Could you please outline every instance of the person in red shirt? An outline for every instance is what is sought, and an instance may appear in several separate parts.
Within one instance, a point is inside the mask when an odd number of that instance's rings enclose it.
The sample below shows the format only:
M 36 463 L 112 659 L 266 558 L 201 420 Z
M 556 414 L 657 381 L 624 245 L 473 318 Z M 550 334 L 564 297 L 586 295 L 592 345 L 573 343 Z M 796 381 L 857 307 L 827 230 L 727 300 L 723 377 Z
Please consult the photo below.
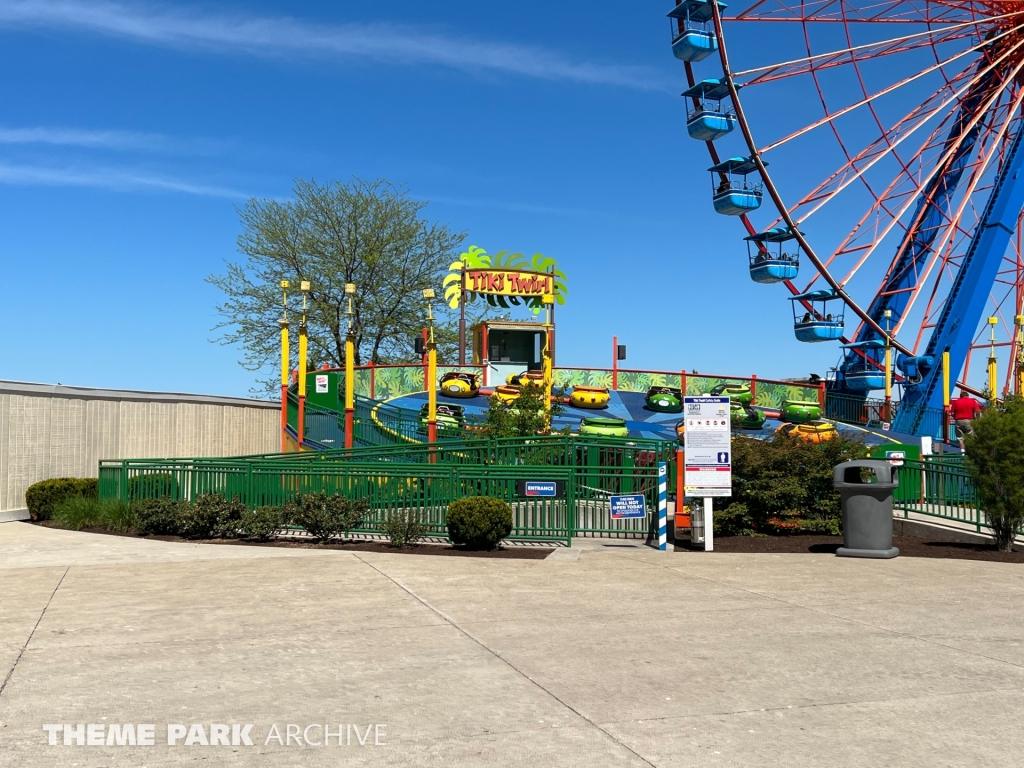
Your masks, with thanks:
M 960 396 L 950 402 L 950 408 L 951 416 L 961 435 L 960 445 L 963 449 L 962 435 L 974 433 L 972 421 L 982 412 L 982 407 L 978 401 L 970 397 L 965 390 L 961 390 Z

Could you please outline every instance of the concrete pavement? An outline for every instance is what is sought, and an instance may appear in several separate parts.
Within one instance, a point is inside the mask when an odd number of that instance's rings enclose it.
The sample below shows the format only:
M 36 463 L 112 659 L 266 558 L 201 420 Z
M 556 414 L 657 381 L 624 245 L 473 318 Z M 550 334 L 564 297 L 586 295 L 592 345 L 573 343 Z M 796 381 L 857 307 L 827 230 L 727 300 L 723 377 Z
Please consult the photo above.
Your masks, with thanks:
M 588 766 L 1008 766 L 1020 764 L 1024 734 L 1018 726 L 1024 710 L 1024 572 L 1017 565 L 917 558 L 867 561 L 820 555 L 663 554 L 639 549 L 587 549 L 578 558 L 523 561 L 172 544 L 41 529 L 22 523 L 0 524 L 0 676 L 0 766 L 155 766 L 189 764 L 236 766 L 478 766 Z M 62 746 L 49 746 L 43 724 L 155 724 L 155 746 Z M 167 746 L 167 725 L 251 724 L 252 746 Z M 382 727 L 378 747 L 370 736 L 339 747 L 266 741 L 276 725 L 283 739 L 291 723 L 319 741 L 322 724 Z

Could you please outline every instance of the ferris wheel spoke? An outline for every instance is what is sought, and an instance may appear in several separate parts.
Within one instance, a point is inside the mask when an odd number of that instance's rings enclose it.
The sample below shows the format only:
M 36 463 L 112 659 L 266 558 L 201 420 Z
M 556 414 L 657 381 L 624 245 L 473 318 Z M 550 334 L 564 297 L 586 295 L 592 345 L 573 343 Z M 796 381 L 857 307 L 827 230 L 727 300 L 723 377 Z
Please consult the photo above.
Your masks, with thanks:
M 917 3 L 906 0 L 892 0 L 863 6 L 856 9 L 856 14 L 851 18 L 843 20 L 840 6 L 845 5 L 839 0 L 816 0 L 791 5 L 777 0 L 763 0 L 735 15 L 723 17 L 726 22 L 746 21 L 751 22 L 790 22 L 813 21 L 819 23 L 836 23 L 957 24 L 975 15 L 960 6 L 952 4 L 925 3 L 925 11 Z M 933 14 L 934 6 L 938 6 L 939 12 Z
M 940 68 L 971 54 L 988 45 L 988 40 L 978 45 L 961 52 L 938 64 L 930 66 L 923 70 L 895 83 L 835 112 L 831 112 L 827 116 L 776 141 L 759 150 L 763 154 L 779 147 L 824 125 L 832 123 L 837 119 L 853 112 L 861 107 L 869 105 L 876 100 L 892 93 L 900 88 L 936 71 Z
M 974 115 L 961 130 L 958 139 L 951 144 L 937 161 L 933 164 L 932 168 L 920 184 L 920 188 L 926 188 L 939 173 L 944 169 L 960 149 L 965 139 L 1000 96 L 1003 91 L 999 88 L 995 88 L 992 95 L 988 97 L 984 104 L 977 108 Z M 917 201 L 917 197 L 910 197 L 903 204 L 897 215 L 887 224 L 882 233 L 862 256 L 854 267 L 841 282 L 844 286 L 867 261 L 892 230 L 898 220 L 902 218 Z M 1003 81 L 1012 80 L 1024 67 L 1024 61 L 1015 66 L 1009 76 Z M 921 206 L 920 212 L 922 215 L 928 206 Z
M 881 137 L 866 148 L 855 158 L 850 160 L 812 193 L 796 204 L 790 212 L 795 215 L 813 199 L 813 205 L 810 210 L 799 215 L 798 220 L 801 225 L 855 181 L 859 179 L 928 122 L 932 117 L 955 101 L 959 102 L 960 98 L 1016 51 L 1024 45 L 1024 41 L 1016 44 L 1001 57 L 980 70 L 975 70 L 967 81 L 951 95 L 943 99 L 936 105 L 929 107 L 929 103 L 940 96 L 947 89 L 944 85 L 927 101 L 901 120 Z M 920 159 L 925 151 L 935 142 L 941 140 L 941 130 L 952 114 L 951 112 L 933 131 L 929 138 L 912 159 Z M 903 175 L 914 183 L 918 189 L 924 182 L 919 182 L 908 172 Z M 985 112 L 979 112 L 977 118 Z M 1010 78 L 1004 78 L 1004 83 Z
M 941 44 L 979 36 L 976 26 L 998 19 L 1024 15 L 1024 11 L 1015 11 L 1002 16 L 976 20 L 879 41 L 808 56 L 783 62 L 760 66 L 735 73 L 736 79 L 754 75 L 758 76 L 743 83 L 744 88 L 785 78 L 809 73 L 812 68 L 819 70 L 848 65 L 852 59 L 867 60 L 937 46 Z M 982 47 L 984 42 L 974 48 Z

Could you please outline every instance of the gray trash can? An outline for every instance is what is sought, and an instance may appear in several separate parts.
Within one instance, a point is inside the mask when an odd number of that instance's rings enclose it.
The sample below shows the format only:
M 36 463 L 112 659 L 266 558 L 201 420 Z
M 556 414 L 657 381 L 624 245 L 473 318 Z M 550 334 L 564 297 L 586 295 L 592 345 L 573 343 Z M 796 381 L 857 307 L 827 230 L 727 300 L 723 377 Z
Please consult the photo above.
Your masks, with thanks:
M 900 551 L 892 545 L 893 527 L 893 494 L 898 485 L 893 466 L 886 461 L 872 460 L 848 461 L 834 468 L 834 487 L 840 492 L 842 509 L 843 545 L 836 552 L 836 556 L 886 559 L 896 557 Z

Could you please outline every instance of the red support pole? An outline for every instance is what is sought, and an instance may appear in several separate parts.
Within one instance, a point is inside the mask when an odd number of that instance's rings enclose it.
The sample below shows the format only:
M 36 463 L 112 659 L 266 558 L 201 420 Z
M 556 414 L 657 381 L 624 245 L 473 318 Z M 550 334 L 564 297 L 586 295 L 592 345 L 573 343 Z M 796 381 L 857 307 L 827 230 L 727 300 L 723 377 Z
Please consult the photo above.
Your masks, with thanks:
M 684 368 L 681 372 L 681 394 L 685 397 L 687 394 L 687 374 Z
M 757 379 L 756 374 L 752 374 L 750 381 L 751 390 L 752 398 L 751 405 L 756 407 L 757 385 Z
M 685 465 L 684 452 L 681 448 L 677 448 L 676 455 L 676 496 L 675 509 L 674 528 L 677 532 L 682 529 L 691 528 L 692 523 L 688 516 L 684 513 L 685 489 Z M 678 542 L 680 536 L 676 535 L 676 541 Z
M 612 371 L 612 390 L 616 392 L 618 384 L 618 375 L 617 336 L 613 336 L 613 348 Z
M 372 360 L 367 364 L 370 369 L 370 399 L 375 401 L 375 365 Z
M 818 394 L 819 404 L 824 414 L 826 396 L 825 398 L 825 385 L 824 381 L 819 382 L 818 389 Z
M 354 413 L 352 409 L 345 409 L 345 448 L 352 448 L 354 441 Z

